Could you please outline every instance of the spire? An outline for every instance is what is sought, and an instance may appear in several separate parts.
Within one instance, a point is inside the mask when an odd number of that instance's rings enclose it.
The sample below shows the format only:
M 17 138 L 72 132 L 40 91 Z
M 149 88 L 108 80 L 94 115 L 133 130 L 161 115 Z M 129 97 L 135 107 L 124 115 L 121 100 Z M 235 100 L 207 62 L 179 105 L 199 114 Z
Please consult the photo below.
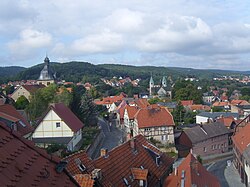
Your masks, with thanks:
M 165 76 L 163 76 L 162 83 L 162 87 L 167 87 L 167 80 Z
M 154 86 L 154 82 L 152 76 L 152 72 L 151 75 L 149 83 L 149 87 L 150 97 L 152 94 L 152 89 Z
M 50 60 L 49 59 L 47 55 L 47 54 L 46 52 L 46 56 L 44 60 L 45 65 L 49 65 Z
M 149 81 L 150 87 L 153 86 L 154 86 L 154 82 L 152 77 L 152 73 L 151 72 L 150 83 Z

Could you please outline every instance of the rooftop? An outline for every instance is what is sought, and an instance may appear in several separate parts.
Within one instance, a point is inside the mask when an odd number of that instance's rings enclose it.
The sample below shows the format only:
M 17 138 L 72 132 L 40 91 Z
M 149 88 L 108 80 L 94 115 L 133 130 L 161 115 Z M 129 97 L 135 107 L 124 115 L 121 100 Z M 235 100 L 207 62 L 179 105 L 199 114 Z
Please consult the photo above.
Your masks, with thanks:
M 65 187 L 78 186 L 75 180 L 70 176 L 67 173 L 63 168 L 63 163 L 60 163 L 59 158 L 49 155 L 43 150 L 35 147 L 34 143 L 21 137 L 19 134 L 12 131 L 4 124 L 0 121 L 0 156 L 1 160 L 0 165 L 0 170 L 1 186 L 14 186 L 12 187 L 35 186 L 44 187 L 51 186 L 49 187 L 56 186 Z
M 190 153 L 189 154 L 182 162 L 174 172 L 165 180 L 164 187 L 173 187 L 171 186 L 178 187 L 183 187 L 183 186 L 187 187 L 191 187 L 195 186 L 200 187 L 206 186 L 211 187 L 220 187 L 220 183 L 217 177 L 208 172 L 205 167 L 203 167 L 201 163 L 199 163 L 195 157 Z

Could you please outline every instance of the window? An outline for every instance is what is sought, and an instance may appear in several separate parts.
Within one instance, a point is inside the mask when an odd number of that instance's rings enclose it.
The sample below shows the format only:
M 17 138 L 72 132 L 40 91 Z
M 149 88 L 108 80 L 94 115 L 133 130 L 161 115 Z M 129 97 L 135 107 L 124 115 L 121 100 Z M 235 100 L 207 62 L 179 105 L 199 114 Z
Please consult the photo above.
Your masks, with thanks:
M 205 153 L 207 151 L 206 147 L 204 147 L 203 150 Z
M 56 128 L 59 128 L 60 126 L 60 122 L 56 122 Z

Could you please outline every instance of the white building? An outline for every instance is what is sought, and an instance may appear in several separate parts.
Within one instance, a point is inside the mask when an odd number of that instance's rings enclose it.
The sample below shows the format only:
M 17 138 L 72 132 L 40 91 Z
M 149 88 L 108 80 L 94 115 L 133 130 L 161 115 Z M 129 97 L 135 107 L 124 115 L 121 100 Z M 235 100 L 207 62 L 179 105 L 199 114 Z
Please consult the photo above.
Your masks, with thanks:
M 32 136 L 32 140 L 39 146 L 43 147 L 47 147 L 50 144 L 55 143 L 62 144 L 66 145 L 68 150 L 73 151 L 74 151 L 76 146 L 82 138 L 82 133 L 83 123 L 75 116 L 71 110 L 62 103 L 58 103 L 56 104 L 51 104 L 45 115 L 44 115 L 38 123 L 36 128 Z

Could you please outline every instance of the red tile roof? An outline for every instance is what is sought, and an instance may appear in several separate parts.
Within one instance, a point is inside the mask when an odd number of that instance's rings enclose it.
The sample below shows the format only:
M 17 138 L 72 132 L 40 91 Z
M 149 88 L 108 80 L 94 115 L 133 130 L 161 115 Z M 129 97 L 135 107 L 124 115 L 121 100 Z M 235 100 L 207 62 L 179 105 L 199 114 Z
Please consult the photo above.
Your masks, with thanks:
M 65 187 L 78 186 L 75 180 L 64 171 L 66 170 L 62 170 L 62 172 L 57 172 L 55 168 L 58 168 L 59 158 L 49 155 L 43 150 L 34 146 L 33 142 L 30 141 L 23 138 L 16 132 L 11 132 L 9 128 L 5 127 L 7 126 L 0 121 L 0 156 L 1 160 L 0 165 L 0 172 L 1 186 L 12 186 L 19 187 L 30 186 L 49 187 L 56 186 Z
M 198 105 L 191 105 L 187 107 L 191 108 L 189 109 L 193 111 L 194 110 L 198 111 L 199 110 L 210 111 L 211 109 L 212 108 L 206 105 L 200 105 L 202 104 Z
M 182 100 L 181 103 L 181 105 L 186 106 L 193 105 L 193 100 Z
M 233 100 L 229 103 L 231 103 L 231 105 L 250 105 L 250 103 L 245 100 Z
M 173 163 L 174 159 L 169 157 L 147 141 L 142 135 L 137 135 L 134 139 L 127 142 L 119 146 L 108 152 L 106 156 L 99 157 L 98 159 L 91 161 L 96 169 L 101 169 L 101 180 L 98 180 L 103 187 L 117 186 L 121 187 L 126 186 L 125 181 L 132 186 L 139 186 L 139 182 L 133 178 L 133 173 L 138 178 L 144 178 L 146 174 L 147 174 L 147 182 L 148 186 L 156 186 L 156 185 L 162 177 L 165 177 L 165 174 L 168 173 L 170 168 Z M 86 164 L 84 163 L 86 167 L 86 171 L 90 171 L 93 165 L 88 164 L 89 160 L 84 152 L 77 154 L 79 158 L 83 161 L 85 158 Z M 75 168 L 76 162 L 69 162 L 67 168 Z M 157 165 L 156 160 L 156 156 L 160 156 L 159 166 Z M 143 172 L 134 171 L 135 168 L 143 168 Z M 131 141 L 134 141 L 135 148 L 131 148 Z M 76 155 L 75 155 L 73 155 L 71 160 L 75 159 Z M 69 160 L 70 156 L 65 160 Z M 76 169 L 72 171 L 77 171 Z M 146 172 L 148 169 L 148 174 Z
M 230 117 L 224 117 L 217 119 L 217 121 L 222 123 L 223 124 L 227 127 L 231 127 L 231 124 L 236 121 L 234 120 L 233 116 L 228 116 Z
M 86 174 L 82 175 L 84 174 L 78 174 L 74 176 L 75 179 L 81 187 L 92 187 L 94 186 L 94 182 L 95 182 L 91 177 L 90 175 Z
M 230 105 L 229 104 L 229 102 L 215 102 L 215 104 L 214 102 L 212 106 L 215 107 L 222 107 Z
M 91 173 L 94 169 L 94 167 L 91 159 L 90 159 L 85 151 L 80 151 L 78 152 L 73 154 L 63 159 L 64 160 L 68 162 L 67 167 L 68 172 L 73 176 L 77 175 L 78 174 L 91 174 Z M 79 167 L 80 163 L 81 164 L 83 164 L 86 169 L 83 172 Z
M 175 126 L 172 114 L 169 112 L 167 108 L 153 105 L 150 106 L 139 110 L 135 115 L 135 120 L 137 120 L 138 127 L 141 128 L 153 127 L 166 126 Z
M 249 137 L 250 131 L 250 125 L 248 122 L 248 124 L 241 128 L 238 128 L 238 132 L 236 132 L 236 133 L 232 138 L 234 144 L 238 149 L 241 153 L 242 155 L 243 153 L 243 151 L 247 148 L 250 143 L 250 135 Z
M 181 181 L 183 177 L 184 185 L 186 187 L 191 187 L 194 185 L 198 187 L 208 186 L 209 187 L 220 187 L 220 184 L 218 178 L 207 171 L 202 165 L 202 164 L 197 161 L 191 153 L 189 153 L 189 154 L 182 162 L 177 169 L 177 171 L 172 173 L 170 176 L 169 175 L 165 181 L 164 186 L 165 187 L 181 187 Z
M 141 108 L 144 108 L 150 105 L 148 102 L 148 100 L 144 98 L 139 98 L 141 99 L 138 99 L 134 101 L 137 106 Z
M 100 105 L 102 105 L 111 104 L 115 102 L 122 101 L 122 99 L 126 97 L 126 93 L 125 95 L 123 92 L 119 95 L 117 96 L 112 96 L 103 98 L 102 101 L 97 100 L 96 102 L 95 100 L 95 104 Z
M 134 179 L 139 180 L 147 180 L 148 170 L 149 169 L 134 168 L 132 168 L 131 171 Z
M 124 119 L 125 106 L 126 107 L 127 106 L 126 101 L 123 100 L 119 105 L 117 108 L 117 111 L 120 115 L 120 119 Z
M 0 122 L 2 118 L 3 119 L 11 122 L 15 122 L 17 126 L 17 131 L 23 136 L 27 134 L 32 132 L 33 130 L 33 128 L 27 121 L 13 106 L 8 104 L 3 104 L 5 105 L 0 105 Z M 24 127 L 21 123 L 24 123 L 25 125 Z
M 131 180 L 132 176 L 131 168 L 138 168 L 142 167 L 149 170 L 148 171 L 151 175 L 147 178 L 148 186 L 156 186 L 156 184 L 159 180 L 168 170 L 171 166 L 173 162 L 173 159 L 168 157 L 157 149 L 157 148 L 150 144 L 142 135 L 135 136 L 135 149 L 132 149 L 130 145 L 130 141 L 129 141 L 122 145 L 117 147 L 109 152 L 107 157 L 100 157 L 94 161 L 95 168 L 101 169 L 103 186 L 113 186 L 115 185 L 121 187 L 126 186 L 123 178 L 125 178 L 131 186 L 139 186 L 137 180 Z M 159 166 L 157 166 L 155 158 L 156 154 L 161 156 L 161 162 Z
M 133 106 L 127 105 L 125 108 L 126 111 L 127 109 L 128 116 L 130 120 L 133 120 L 135 115 L 139 109 L 137 106 Z
M 84 125 L 83 124 L 75 115 L 71 110 L 62 103 L 53 103 L 55 104 L 51 104 L 49 108 L 51 111 L 51 109 L 65 122 L 72 131 L 76 132 L 82 128 L 83 128 Z

